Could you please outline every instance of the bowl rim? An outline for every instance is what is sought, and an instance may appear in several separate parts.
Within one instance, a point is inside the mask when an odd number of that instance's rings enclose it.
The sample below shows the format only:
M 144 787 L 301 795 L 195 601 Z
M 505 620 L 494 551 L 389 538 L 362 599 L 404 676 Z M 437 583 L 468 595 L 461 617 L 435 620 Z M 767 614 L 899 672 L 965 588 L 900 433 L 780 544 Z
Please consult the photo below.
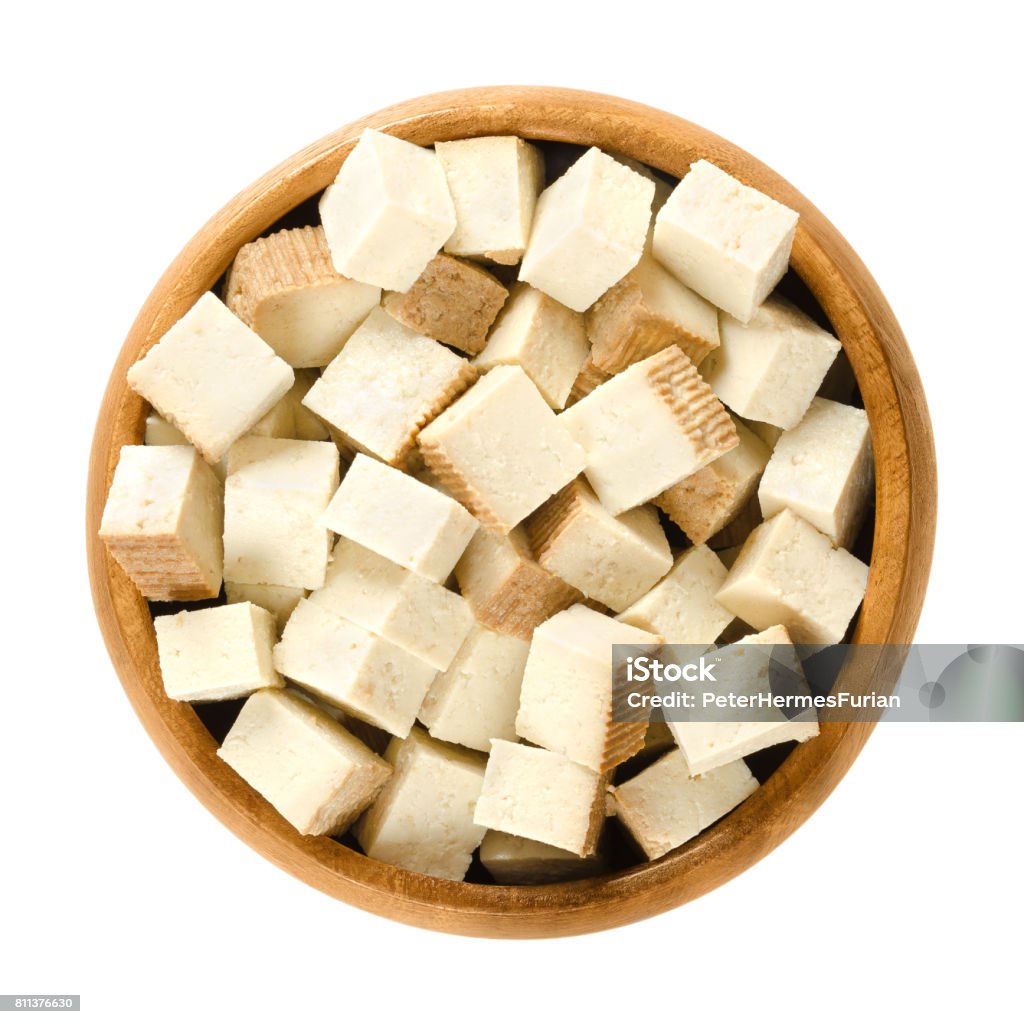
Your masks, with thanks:
M 365 126 L 377 128 L 419 144 L 480 135 L 515 134 L 527 138 L 591 145 L 624 154 L 678 177 L 700 156 L 801 213 L 790 262 L 833 324 L 854 369 L 871 425 L 877 471 L 874 543 L 868 587 L 853 640 L 873 644 L 911 642 L 923 603 L 934 541 L 937 501 L 934 444 L 926 402 L 906 340 L 876 282 L 836 228 L 788 182 L 737 146 L 682 118 L 639 103 L 603 94 L 541 86 L 497 86 L 451 90 L 402 102 L 352 122 L 296 153 L 240 193 L 199 230 L 159 280 L 143 306 L 116 359 L 100 408 L 91 451 L 86 506 L 86 537 L 90 582 L 96 614 L 113 666 L 141 722 L 170 766 L 209 810 L 258 853 L 301 880 L 357 907 L 412 925 L 465 935 L 525 938 L 578 934 L 623 925 L 686 903 L 731 879 L 776 847 L 817 809 L 852 764 L 873 728 L 869 723 L 823 723 L 819 738 L 794 750 L 753 796 L 701 835 L 657 861 L 593 879 L 542 886 L 480 885 L 432 878 L 376 862 L 326 837 L 301 837 L 216 756 L 216 742 L 190 706 L 168 700 L 160 682 L 151 616 L 146 603 L 97 537 L 100 517 L 121 444 L 140 442 L 147 405 L 126 386 L 126 371 L 224 272 L 238 249 L 331 182 Z

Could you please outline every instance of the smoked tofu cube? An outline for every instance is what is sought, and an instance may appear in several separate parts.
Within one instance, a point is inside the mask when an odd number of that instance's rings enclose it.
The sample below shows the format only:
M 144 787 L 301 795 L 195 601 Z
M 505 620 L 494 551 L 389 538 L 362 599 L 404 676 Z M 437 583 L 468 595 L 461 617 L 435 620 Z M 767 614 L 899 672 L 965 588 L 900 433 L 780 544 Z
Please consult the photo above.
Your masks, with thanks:
M 626 369 L 561 414 L 559 421 L 586 453 L 586 476 L 605 508 L 614 516 L 648 501 L 737 446 L 738 439 L 733 421 L 692 364 L 677 346 L 672 346 Z
M 834 548 L 830 539 L 787 508 L 756 528 L 748 539 L 717 595 L 717 601 L 759 631 L 774 625 L 784 625 L 796 644 L 835 644 L 841 641 L 865 593 L 869 567 L 845 550 Z
M 506 533 L 582 471 L 585 455 L 558 419 L 524 371 L 516 366 L 499 366 L 488 372 L 447 410 L 420 432 L 419 443 L 423 458 L 444 489 L 471 511 L 485 526 Z
M 704 544 L 685 550 L 662 581 L 618 616 L 619 621 L 662 636 L 667 644 L 700 645 L 710 647 L 733 620 L 734 615 L 716 601 L 716 594 L 726 579 L 727 570 L 715 553 Z
M 864 410 L 816 397 L 799 425 L 781 434 L 761 479 L 758 495 L 762 514 L 767 518 L 788 507 L 827 536 L 839 547 L 849 548 L 859 532 L 874 484 L 872 448 L 867 416 Z
M 434 257 L 411 287 L 403 293 L 392 292 L 385 296 L 383 306 L 392 317 L 418 333 L 471 354 L 479 353 L 486 343 L 487 333 L 507 298 L 509 292 L 492 274 L 469 262 L 441 253 Z
M 620 612 L 650 590 L 672 566 L 671 551 L 655 510 L 647 505 L 613 516 L 603 507 L 587 482 L 580 477 L 552 498 L 528 520 L 527 529 L 534 555 L 542 566 L 566 581 L 586 596 Z
M 292 614 L 274 651 L 274 662 L 278 671 L 327 702 L 391 734 L 404 737 L 408 734 L 437 671 L 420 659 L 358 625 L 307 599 L 300 602 Z
M 391 774 L 391 767 L 322 711 L 284 690 L 260 690 L 248 698 L 217 754 L 303 835 L 335 835 L 343 833 L 371 802 Z
M 375 309 L 357 330 L 307 394 L 303 404 L 323 420 L 337 428 L 353 447 L 402 468 L 422 428 L 448 405 L 477 377 L 472 365 L 437 342 L 408 329 L 381 309 Z
M 653 182 L 592 147 L 539 196 L 532 229 L 520 270 L 520 278 L 572 309 L 583 313 L 637 264 L 643 251 L 648 230 L 655 187 Z
M 455 576 L 461 593 L 478 621 L 496 631 L 528 640 L 536 626 L 583 598 L 580 592 L 538 564 L 533 557 L 524 528 L 517 527 L 505 535 L 484 528 L 478 531 L 455 567 Z
M 779 709 L 764 709 L 755 721 L 669 721 L 668 726 L 684 757 L 690 776 L 702 775 L 761 750 L 785 742 L 803 742 L 818 735 L 819 729 L 813 710 L 802 711 L 795 718 L 789 718 Z M 769 672 L 773 662 L 793 674 L 794 679 L 806 682 L 801 664 L 785 627 L 776 626 L 754 635 L 748 635 L 736 641 L 737 645 L 755 645 L 772 647 L 770 654 L 758 659 L 726 660 L 726 676 L 718 681 L 727 692 L 752 695 L 771 692 Z M 740 665 L 753 674 L 751 680 L 736 679 L 735 671 Z
M 433 151 L 371 129 L 366 129 L 320 200 L 319 209 L 335 271 L 348 277 L 386 290 L 407 291 L 456 228 L 456 215 L 441 163 Z
M 586 330 L 592 346 L 591 357 L 596 367 L 609 373 L 618 373 L 635 363 L 672 345 L 678 345 L 697 367 L 707 354 L 719 345 L 718 312 L 714 307 L 681 283 L 650 256 L 645 255 L 631 272 L 603 295 L 586 313 Z
M 236 582 L 313 589 L 323 584 L 330 550 L 330 534 L 320 521 L 339 481 L 339 454 L 332 443 L 253 437 L 242 438 L 230 451 L 225 491 L 224 545 L 226 578 Z
M 295 381 L 293 371 L 261 338 L 241 322 L 214 294 L 207 292 L 127 373 L 128 384 L 189 440 L 209 463 L 217 463 L 235 441 L 255 425 L 286 393 Z
M 215 474 L 191 446 L 122 446 L 98 532 L 110 553 L 135 584 L 143 596 L 154 601 L 198 600 L 218 596 L 223 573 L 223 488 Z
M 474 822 L 483 827 L 551 845 L 583 857 L 594 855 L 605 816 L 604 784 L 602 776 L 558 753 L 501 740 L 494 740 L 488 760 L 482 790 L 477 801 Z
M 435 738 L 486 752 L 494 738 L 516 740 L 515 720 L 519 705 L 520 689 L 530 643 L 514 637 L 504 635 L 475 624 L 447 670 L 437 676 L 419 711 L 419 718 Z
M 477 529 L 478 523 L 461 505 L 438 490 L 369 457 L 358 453 L 323 516 L 323 523 L 333 531 L 414 572 L 440 583 L 446 581 Z
M 380 636 L 439 670 L 448 668 L 469 632 L 473 621 L 472 613 L 463 598 L 435 582 L 412 572 L 346 538 L 340 538 L 336 544 L 324 586 L 310 595 L 309 601 L 345 618 Z
M 557 883 L 592 877 L 608 870 L 605 858 L 596 852 L 584 857 L 545 843 L 489 829 L 480 846 L 480 861 L 496 883 L 502 885 L 532 885 Z
M 166 693 L 172 700 L 198 702 L 228 700 L 246 696 L 261 688 L 283 686 L 283 681 L 273 667 L 273 647 L 276 634 L 275 618 L 262 607 L 247 602 L 200 609 L 155 617 L 154 622 L 161 673 Z
M 653 253 L 679 280 L 710 302 L 746 324 L 786 272 L 798 219 L 797 213 L 751 187 L 746 186 L 708 161 L 700 160 L 693 164 L 656 217 L 653 240 Z
M 356 826 L 355 835 L 367 856 L 410 871 L 456 881 L 463 879 L 486 830 L 474 822 L 474 810 L 483 784 L 485 765 L 482 755 L 438 742 L 417 727 L 405 740 L 392 740 L 384 756 L 393 767 L 393 774 L 377 800 Z
M 702 373 L 709 386 L 732 411 L 743 417 L 787 429 L 794 427 L 802 418 L 840 348 L 839 341 L 784 299 L 774 298 L 765 302 L 746 325 L 724 314 L 720 319 L 721 345 L 703 362 Z
M 681 846 L 728 813 L 758 789 L 758 782 L 741 759 L 694 778 L 690 777 L 685 758 L 680 750 L 674 750 L 628 781 L 612 789 L 615 812 L 647 857 L 653 860 Z
M 753 433 L 742 424 L 733 420 L 739 442 L 737 446 L 708 465 L 680 481 L 655 498 L 654 502 L 682 529 L 695 545 L 703 544 L 733 521 L 754 494 L 771 453 L 769 448 Z
M 224 586 L 226 599 L 229 604 L 249 602 L 269 611 L 275 619 L 278 635 L 283 630 L 290 616 L 299 602 L 306 594 L 306 589 L 299 587 L 276 586 L 265 584 L 245 584 L 232 581 L 225 581 Z
M 486 346 L 473 362 L 479 371 L 485 372 L 499 365 L 518 365 L 524 370 L 553 409 L 562 410 L 590 349 L 582 316 L 529 285 L 520 282 L 514 287 L 487 340 Z
M 585 606 L 576 605 L 550 618 L 534 631 L 522 685 L 516 731 L 521 738 L 561 754 L 599 774 L 623 762 L 642 747 L 648 719 L 613 721 L 613 644 L 634 645 L 646 652 L 658 647 L 661 637 L 615 620 Z M 525 835 L 496 823 L 489 826 Z
M 335 271 L 322 226 L 307 226 L 278 232 L 244 245 L 237 254 L 228 275 L 225 293 L 227 307 L 271 346 L 278 355 L 293 367 L 324 367 L 335 357 L 358 325 L 381 300 L 381 288 L 347 278 Z
M 544 182 L 544 162 L 542 153 L 534 146 L 515 136 L 495 136 L 435 143 L 435 150 L 444 170 L 456 213 L 456 228 L 445 244 L 445 251 L 457 256 L 481 257 L 500 264 L 514 265 L 520 261 L 528 241 L 537 200 Z

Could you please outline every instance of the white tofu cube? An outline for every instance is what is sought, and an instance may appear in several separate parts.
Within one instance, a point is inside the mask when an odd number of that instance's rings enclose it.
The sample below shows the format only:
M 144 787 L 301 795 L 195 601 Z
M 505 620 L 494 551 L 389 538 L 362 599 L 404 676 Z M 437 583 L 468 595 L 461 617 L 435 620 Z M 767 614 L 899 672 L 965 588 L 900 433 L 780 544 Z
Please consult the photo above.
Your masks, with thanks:
M 397 466 L 403 466 L 421 428 L 431 420 L 477 377 L 472 365 L 437 342 L 413 332 L 380 309 L 373 310 L 307 394 L 302 404 L 343 433 L 352 446 Z
M 615 517 L 603 507 L 588 484 L 580 477 L 561 491 L 529 519 L 527 527 L 535 557 L 542 566 L 566 581 L 586 596 L 620 612 L 650 590 L 672 565 L 671 551 L 655 510 L 648 505 L 633 509 Z
M 841 642 L 847 628 L 863 598 L 867 586 L 868 566 L 845 550 L 834 548 L 830 539 L 787 508 L 760 525 L 752 532 L 717 595 L 717 601 L 759 631 L 774 625 L 785 625 L 796 644 L 833 644 Z
M 229 604 L 250 602 L 270 612 L 275 620 L 279 635 L 298 603 L 306 594 L 306 589 L 299 587 L 276 586 L 265 584 L 247 584 L 230 581 L 225 581 L 224 586 L 226 599 Z
M 303 835 L 334 835 L 343 833 L 361 812 L 368 806 L 391 774 L 390 766 L 319 709 L 283 690 L 260 690 L 248 698 L 217 754 Z
M 283 681 L 273 666 L 273 647 L 276 633 L 274 617 L 263 608 L 250 603 L 217 606 L 155 617 L 154 622 L 162 678 L 166 694 L 175 701 L 204 702 L 235 699 L 266 687 L 282 687 Z
M 208 462 L 217 463 L 226 453 L 231 445 L 263 417 L 287 392 L 294 382 L 293 370 L 262 339 L 243 323 L 213 294 L 208 291 L 127 373 L 128 384 L 186 436 Z
M 551 617 L 534 631 L 522 685 L 516 728 L 519 737 L 566 756 L 595 772 L 606 772 L 642 748 L 648 720 L 613 722 L 612 647 L 616 644 L 632 644 L 649 651 L 658 646 L 662 638 L 613 619 L 583 605 L 576 605 Z M 543 836 L 531 836 L 548 842 Z M 503 829 L 499 823 L 490 826 Z
M 678 347 L 672 346 L 637 363 L 598 387 L 559 416 L 559 421 L 586 452 L 586 476 L 606 509 L 614 516 L 648 501 L 733 448 L 739 443 L 733 422 L 691 362 Z
M 548 844 L 581 856 L 594 854 L 604 819 L 604 788 L 602 776 L 558 753 L 496 739 L 492 746 L 480 795 L 473 820 L 480 826 Z
M 545 843 L 489 829 L 479 847 L 481 863 L 499 885 L 533 885 L 563 882 L 592 877 L 608 870 L 605 858 L 596 852 L 584 857 Z
M 278 671 L 329 703 L 394 735 L 407 736 L 414 722 L 419 708 L 436 674 L 435 670 L 417 657 L 309 599 L 300 602 L 292 614 L 274 651 L 274 662 Z
M 484 759 L 481 755 L 438 742 L 417 727 L 406 740 L 393 740 L 384 755 L 394 769 L 393 775 L 370 810 L 357 824 L 355 834 L 365 853 L 377 860 L 426 875 L 458 881 L 464 878 L 475 850 L 483 838 L 485 828 L 474 823 L 474 811 L 484 779 Z
M 515 720 L 519 705 L 520 688 L 529 650 L 529 642 L 495 632 L 475 623 L 462 646 L 448 668 L 435 679 L 419 711 L 419 718 L 435 738 L 486 752 L 494 738 L 516 740 Z
M 522 256 L 528 242 L 536 204 L 544 179 L 544 157 L 536 147 L 515 136 L 496 136 L 435 143 L 435 150 L 444 170 L 456 213 L 456 228 L 444 246 L 445 251 L 458 256 L 481 257 L 502 264 L 516 264 Z
M 339 454 L 332 443 L 253 437 L 245 437 L 230 450 L 225 491 L 224 549 L 225 553 L 225 577 L 239 583 L 255 583 L 311 589 L 323 584 L 330 550 L 330 532 L 319 522 L 339 482 Z
M 340 538 L 336 544 L 324 586 L 311 594 L 308 601 L 345 618 L 380 636 L 439 670 L 447 669 L 469 632 L 473 621 L 472 613 L 463 598 L 435 582 L 406 569 L 346 538 Z
M 864 410 L 817 397 L 798 425 L 781 435 L 761 480 L 758 495 L 763 516 L 769 518 L 787 506 L 831 539 L 837 546 L 847 548 L 853 543 L 862 523 L 874 482 L 872 448 L 867 416 Z
M 706 160 L 698 160 L 677 186 L 656 217 L 652 247 L 655 257 L 684 283 L 710 302 L 740 320 L 747 323 L 787 270 L 798 218 L 797 213 L 751 187 L 744 185 Z
M 528 244 L 522 260 L 520 278 L 572 309 L 582 313 L 636 265 L 643 251 L 650 221 L 654 187 L 653 182 L 592 147 L 540 195 Z
M 458 503 L 434 488 L 362 454 L 358 453 L 321 520 L 330 529 L 414 572 L 440 583 L 448 578 L 478 527 L 477 521 Z
M 616 816 L 626 827 L 648 858 L 653 860 L 684 844 L 732 810 L 757 790 L 759 784 L 741 759 L 691 779 L 682 751 L 676 750 L 667 754 L 641 773 L 612 790 Z
M 718 397 L 738 415 L 787 429 L 794 427 L 806 412 L 829 367 L 840 350 L 840 342 L 784 299 L 774 298 L 765 302 L 746 325 L 724 314 L 720 320 L 721 344 L 702 364 L 702 375 Z
M 526 373 L 518 366 L 499 366 L 489 372 L 419 434 L 419 443 L 425 462 L 443 487 L 488 527 L 506 533 L 581 472 L 584 464 L 584 453 L 561 424 Z
M 680 481 L 655 498 L 654 502 L 683 530 L 694 544 L 702 544 L 717 534 L 736 518 L 755 492 L 770 455 L 770 449 L 752 432 L 741 423 L 733 420 L 739 442 L 737 446 L 708 465 Z
M 509 299 L 492 328 L 485 347 L 473 362 L 478 370 L 485 372 L 499 365 L 518 365 L 525 371 L 550 406 L 558 410 L 563 408 L 590 349 L 582 316 L 529 285 L 520 283 L 514 287 Z
M 441 163 L 433 151 L 367 128 L 320 201 L 320 213 L 334 267 L 342 275 L 385 289 L 402 292 L 408 289 L 456 228 L 456 215 Z
M 663 637 L 666 643 L 711 646 L 733 620 L 733 614 L 717 602 L 715 595 L 726 579 L 727 570 L 716 554 L 704 544 L 685 550 L 662 581 L 618 616 L 620 621 Z
M 220 592 L 223 568 L 223 489 L 219 479 L 192 446 L 122 446 L 98 532 L 111 555 L 126 572 L 144 597 L 154 601 L 196 600 L 214 597 Z
M 809 709 L 790 719 L 779 709 L 766 709 L 756 721 L 746 722 L 668 721 L 668 726 L 684 757 L 690 776 L 703 775 L 763 749 L 785 742 L 803 742 L 818 735 L 819 730 L 814 711 Z M 770 692 L 769 671 L 773 661 L 779 663 L 801 680 L 805 677 L 788 632 L 783 626 L 775 626 L 757 634 L 745 636 L 735 642 L 739 645 L 771 646 L 772 652 L 763 659 L 731 659 L 727 650 L 724 655 L 726 675 L 717 682 L 731 693 L 751 695 Z M 746 672 L 753 670 L 750 679 L 738 679 L 735 672 L 741 664 Z M 772 720 L 764 720 L 769 714 Z

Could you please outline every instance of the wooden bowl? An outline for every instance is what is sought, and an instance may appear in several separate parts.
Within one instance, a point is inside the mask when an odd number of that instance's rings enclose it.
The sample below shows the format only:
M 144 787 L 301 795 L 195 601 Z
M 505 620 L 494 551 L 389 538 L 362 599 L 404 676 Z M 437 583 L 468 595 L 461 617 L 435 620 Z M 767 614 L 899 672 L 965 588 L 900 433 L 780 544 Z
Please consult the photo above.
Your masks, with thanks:
M 562 89 L 502 87 L 453 91 L 399 104 L 347 126 L 302 151 L 250 186 L 203 227 L 159 281 L 136 320 L 114 366 L 99 414 L 92 451 L 87 502 L 87 539 L 93 600 L 109 653 L 131 703 L 166 760 L 211 812 L 264 857 L 323 892 L 391 919 L 448 932 L 494 937 L 541 937 L 581 933 L 622 925 L 678 906 L 729 880 L 764 856 L 806 820 L 842 778 L 870 734 L 870 724 L 824 724 L 820 737 L 795 749 L 752 797 L 715 826 L 660 860 L 589 881 L 517 888 L 440 881 L 376 862 L 326 837 L 301 837 L 215 755 L 217 743 L 191 706 L 167 699 L 162 688 L 150 609 L 96 537 L 102 510 L 121 444 L 141 443 L 146 406 L 125 384 L 126 370 L 224 273 L 238 249 L 330 183 L 364 127 L 372 125 L 419 144 L 479 135 L 505 134 L 590 145 L 632 156 L 678 178 L 701 156 L 800 212 L 791 265 L 828 316 L 850 359 L 870 418 L 877 468 L 876 514 L 869 585 L 853 640 L 871 644 L 911 642 L 922 605 L 936 527 L 936 481 L 933 441 L 922 388 L 904 337 L 874 280 L 836 229 L 792 186 L 748 154 L 708 131 L 665 112 L 612 97 Z

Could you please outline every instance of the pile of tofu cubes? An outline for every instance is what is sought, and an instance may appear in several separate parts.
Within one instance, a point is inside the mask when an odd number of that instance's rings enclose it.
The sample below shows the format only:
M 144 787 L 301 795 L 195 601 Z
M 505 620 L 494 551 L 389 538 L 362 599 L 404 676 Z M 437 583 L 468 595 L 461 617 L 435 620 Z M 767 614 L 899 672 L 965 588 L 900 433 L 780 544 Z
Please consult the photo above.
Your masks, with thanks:
M 545 187 L 545 158 L 537 146 L 513 136 L 444 141 L 429 149 L 367 129 L 320 200 L 321 223 L 262 236 L 238 251 L 221 297 L 209 292 L 128 370 L 128 384 L 152 406 L 143 444 L 122 448 L 100 529 L 111 555 L 151 602 L 204 602 L 154 619 L 163 684 L 172 701 L 244 700 L 218 754 L 302 835 L 352 836 L 369 858 L 443 879 L 463 880 L 475 854 L 497 884 L 538 884 L 605 872 L 603 833 L 616 828 L 649 859 L 681 846 L 758 789 L 744 758 L 768 745 L 816 736 L 815 720 L 718 724 L 619 721 L 612 708 L 612 644 L 833 643 L 842 640 L 865 592 L 868 566 L 848 552 L 874 491 L 866 413 L 849 403 L 855 383 L 835 337 L 773 291 L 787 269 L 798 215 L 702 159 L 674 187 L 643 165 L 590 148 Z

